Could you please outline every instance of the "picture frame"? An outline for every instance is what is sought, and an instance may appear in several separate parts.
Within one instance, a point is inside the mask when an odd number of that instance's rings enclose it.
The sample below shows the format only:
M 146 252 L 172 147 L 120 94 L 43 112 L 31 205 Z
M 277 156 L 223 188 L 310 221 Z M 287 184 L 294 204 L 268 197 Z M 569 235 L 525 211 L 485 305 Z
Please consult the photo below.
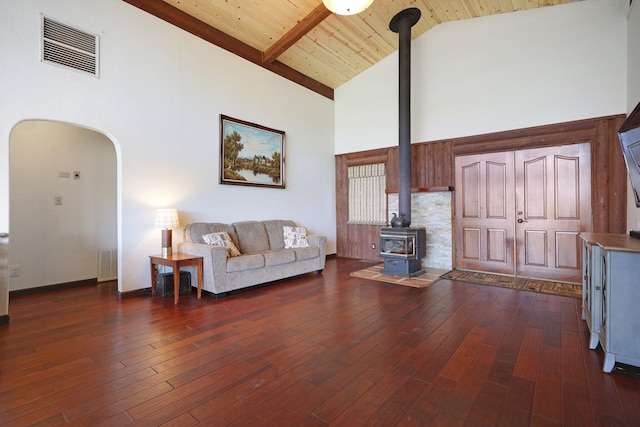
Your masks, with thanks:
M 220 114 L 220 184 L 264 187 L 285 189 L 285 132 Z

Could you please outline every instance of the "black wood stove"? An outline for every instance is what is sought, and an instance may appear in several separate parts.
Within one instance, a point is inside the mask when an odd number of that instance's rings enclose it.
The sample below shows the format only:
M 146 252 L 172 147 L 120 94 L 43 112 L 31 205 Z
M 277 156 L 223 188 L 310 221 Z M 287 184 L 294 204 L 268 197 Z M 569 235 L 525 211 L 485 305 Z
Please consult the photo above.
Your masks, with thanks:
M 381 228 L 380 241 L 381 255 L 384 261 L 384 266 L 381 272 L 383 274 L 398 275 L 408 277 L 419 276 L 425 272 L 422 268 L 421 261 L 426 255 L 426 232 L 425 228 L 400 227 Z

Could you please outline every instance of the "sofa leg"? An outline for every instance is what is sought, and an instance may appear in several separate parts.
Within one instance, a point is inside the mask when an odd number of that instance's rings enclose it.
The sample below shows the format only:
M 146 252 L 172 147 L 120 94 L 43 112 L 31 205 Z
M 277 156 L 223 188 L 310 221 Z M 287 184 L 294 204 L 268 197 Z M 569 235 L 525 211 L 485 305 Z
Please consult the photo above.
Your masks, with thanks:
M 318 275 L 319 274 L 322 274 L 323 270 L 324 269 L 319 269 L 321 270 L 317 270 Z

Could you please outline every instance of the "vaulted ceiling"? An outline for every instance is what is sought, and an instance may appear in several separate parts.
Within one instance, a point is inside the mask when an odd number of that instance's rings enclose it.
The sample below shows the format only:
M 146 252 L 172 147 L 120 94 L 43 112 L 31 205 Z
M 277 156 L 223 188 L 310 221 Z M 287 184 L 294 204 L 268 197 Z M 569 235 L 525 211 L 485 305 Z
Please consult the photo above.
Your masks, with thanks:
M 344 16 L 333 14 L 325 8 L 321 0 L 123 0 L 153 15 L 327 97 L 333 99 L 333 90 L 398 49 L 398 35 L 389 29 L 389 22 L 400 11 L 410 7 L 418 7 L 423 15 L 420 20 L 412 29 L 412 38 L 417 37 L 440 23 L 561 4 L 572 0 L 375 0 L 370 7 L 358 15 Z

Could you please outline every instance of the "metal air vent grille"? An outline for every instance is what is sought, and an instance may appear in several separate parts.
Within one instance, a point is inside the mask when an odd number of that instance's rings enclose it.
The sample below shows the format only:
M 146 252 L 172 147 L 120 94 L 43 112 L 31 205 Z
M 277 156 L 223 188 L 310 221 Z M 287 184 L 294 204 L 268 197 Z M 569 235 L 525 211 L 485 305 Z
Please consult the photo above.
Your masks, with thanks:
M 43 42 L 42 57 L 42 61 L 59 65 L 98 76 L 98 66 L 99 62 L 98 51 L 98 44 L 99 40 L 97 36 L 55 21 L 43 16 L 42 19 L 42 36 Z

